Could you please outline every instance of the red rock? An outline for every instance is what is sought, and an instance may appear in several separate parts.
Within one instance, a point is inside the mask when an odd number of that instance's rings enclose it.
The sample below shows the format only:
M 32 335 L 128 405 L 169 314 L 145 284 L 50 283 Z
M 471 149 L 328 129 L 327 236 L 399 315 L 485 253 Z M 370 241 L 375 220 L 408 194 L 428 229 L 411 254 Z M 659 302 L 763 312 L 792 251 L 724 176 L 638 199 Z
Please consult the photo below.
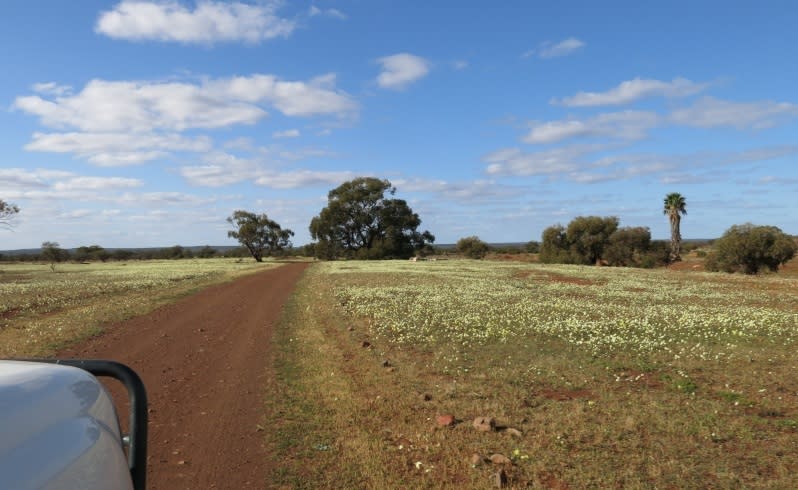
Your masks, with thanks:
M 439 426 L 454 426 L 455 424 L 455 418 L 453 415 L 449 414 L 444 414 L 446 415 L 441 415 L 437 416 L 436 421 Z

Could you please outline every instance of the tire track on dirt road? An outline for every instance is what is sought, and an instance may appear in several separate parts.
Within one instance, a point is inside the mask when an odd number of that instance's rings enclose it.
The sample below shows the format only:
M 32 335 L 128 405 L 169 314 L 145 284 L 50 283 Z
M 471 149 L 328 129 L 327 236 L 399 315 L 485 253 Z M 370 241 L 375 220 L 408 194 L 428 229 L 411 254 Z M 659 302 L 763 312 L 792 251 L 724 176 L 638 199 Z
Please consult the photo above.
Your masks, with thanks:
M 213 286 L 142 316 L 109 327 L 104 334 L 60 352 L 59 357 L 114 359 L 129 365 L 141 376 L 147 388 L 149 402 L 148 489 L 220 489 L 265 488 L 270 459 L 266 451 L 262 429 L 265 389 L 275 381 L 272 369 L 272 335 L 285 303 L 308 264 L 290 263 L 227 283 Z M 117 400 L 123 391 L 119 386 L 110 386 Z M 128 408 L 119 406 L 120 417 L 126 418 Z

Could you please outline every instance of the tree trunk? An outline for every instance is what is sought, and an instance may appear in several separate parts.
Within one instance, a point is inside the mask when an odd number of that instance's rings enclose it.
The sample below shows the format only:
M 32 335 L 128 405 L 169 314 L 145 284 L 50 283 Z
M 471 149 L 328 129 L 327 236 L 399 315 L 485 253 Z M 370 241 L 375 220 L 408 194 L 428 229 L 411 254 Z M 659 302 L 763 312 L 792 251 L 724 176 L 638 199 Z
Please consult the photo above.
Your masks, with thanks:
M 681 261 L 680 253 L 681 249 L 680 220 L 679 212 L 670 214 L 671 234 L 671 247 L 670 262 L 676 262 Z

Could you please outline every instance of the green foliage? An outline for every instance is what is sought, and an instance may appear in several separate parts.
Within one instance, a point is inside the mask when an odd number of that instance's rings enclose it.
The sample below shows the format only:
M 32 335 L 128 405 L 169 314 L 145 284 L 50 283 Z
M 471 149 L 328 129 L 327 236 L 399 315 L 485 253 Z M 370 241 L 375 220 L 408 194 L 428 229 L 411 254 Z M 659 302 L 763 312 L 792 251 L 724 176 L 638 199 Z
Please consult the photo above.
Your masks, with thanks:
M 208 245 L 206 245 L 201 249 L 197 252 L 196 257 L 201 258 L 210 258 L 216 256 L 217 252 L 217 250 L 213 248 Z
M 59 242 L 46 241 L 42 243 L 42 251 L 40 255 L 41 259 L 50 263 L 50 268 L 52 272 L 55 272 L 56 264 L 69 259 L 69 252 L 60 248 Z
M 562 225 L 558 224 L 549 227 L 545 229 L 542 235 L 542 242 L 540 247 L 539 258 L 542 263 L 572 263 L 565 229 Z
M 309 228 L 311 236 L 316 241 L 314 248 L 317 257 L 328 259 L 340 257 L 367 259 L 409 258 L 416 253 L 425 249 L 429 243 L 434 242 L 434 236 L 427 231 L 421 232 L 417 231 L 421 221 L 404 200 L 385 197 L 386 192 L 391 195 L 395 194 L 395 189 L 388 180 L 382 180 L 370 177 L 361 177 L 344 183 L 328 193 L 328 205 L 312 220 Z
M 294 235 L 293 231 L 289 229 L 283 230 L 278 223 L 268 218 L 265 213 L 258 215 L 254 213 L 242 210 L 237 210 L 226 220 L 237 229 L 228 231 L 228 236 L 237 239 L 250 253 L 257 262 L 262 262 L 263 255 L 269 255 L 282 250 L 291 245 L 290 237 Z
M 569 223 L 566 234 L 573 255 L 579 263 L 588 265 L 595 264 L 601 259 L 610 237 L 618 228 L 619 221 L 618 217 L 607 217 L 590 216 L 586 217 L 576 217 Z
M 81 246 L 73 253 L 73 259 L 78 262 L 84 262 L 92 260 L 98 260 L 104 263 L 112 257 L 112 255 L 99 245 L 92 245 L 90 246 Z
M 477 236 L 463 237 L 457 242 L 456 247 L 457 252 L 471 259 L 482 259 L 487 254 L 489 247 L 487 243 L 481 240 Z
M 525 252 L 530 253 L 539 253 L 540 251 L 541 246 L 540 242 L 535 241 L 531 241 L 526 244 L 524 248 Z
M 608 243 L 603 257 L 610 266 L 637 267 L 641 266 L 651 247 L 651 235 L 648 227 L 627 227 L 616 230 L 609 238 Z
M 794 239 L 774 226 L 758 226 L 747 223 L 740 225 L 735 225 L 728 229 L 721 238 L 714 242 L 714 252 L 709 255 L 705 264 L 706 269 L 712 271 L 722 271 L 730 273 L 741 272 L 748 274 L 757 274 L 761 269 L 766 268 L 776 273 L 779 267 L 794 257 L 796 253 L 796 243 Z
M 589 216 L 587 217 L 576 217 L 570 222 L 567 228 L 557 225 L 547 228 L 543 233 L 540 251 L 540 261 L 547 263 L 561 263 L 590 265 L 599 262 L 609 242 L 609 237 L 617 230 L 619 222 L 618 217 L 607 217 Z

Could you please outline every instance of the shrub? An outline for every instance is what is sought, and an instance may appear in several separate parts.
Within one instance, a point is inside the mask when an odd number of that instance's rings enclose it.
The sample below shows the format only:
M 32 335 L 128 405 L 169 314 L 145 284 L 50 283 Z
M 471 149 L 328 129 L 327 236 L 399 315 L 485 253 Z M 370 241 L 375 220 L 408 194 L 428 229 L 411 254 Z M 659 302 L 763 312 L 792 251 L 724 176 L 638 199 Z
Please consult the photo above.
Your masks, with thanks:
M 471 236 L 469 237 L 461 238 L 456 245 L 457 252 L 470 258 L 475 259 L 480 259 L 485 256 L 489 248 L 488 244 L 479 239 L 477 236 Z
M 796 253 L 796 244 L 794 239 L 774 226 L 758 226 L 748 223 L 741 225 L 735 225 L 728 229 L 721 238 L 716 241 L 714 245 L 715 250 L 708 258 L 705 264 L 706 269 L 712 271 L 722 271 L 730 273 L 741 272 L 748 274 L 757 274 L 761 269 L 765 268 L 775 272 L 782 265 L 793 258 Z

